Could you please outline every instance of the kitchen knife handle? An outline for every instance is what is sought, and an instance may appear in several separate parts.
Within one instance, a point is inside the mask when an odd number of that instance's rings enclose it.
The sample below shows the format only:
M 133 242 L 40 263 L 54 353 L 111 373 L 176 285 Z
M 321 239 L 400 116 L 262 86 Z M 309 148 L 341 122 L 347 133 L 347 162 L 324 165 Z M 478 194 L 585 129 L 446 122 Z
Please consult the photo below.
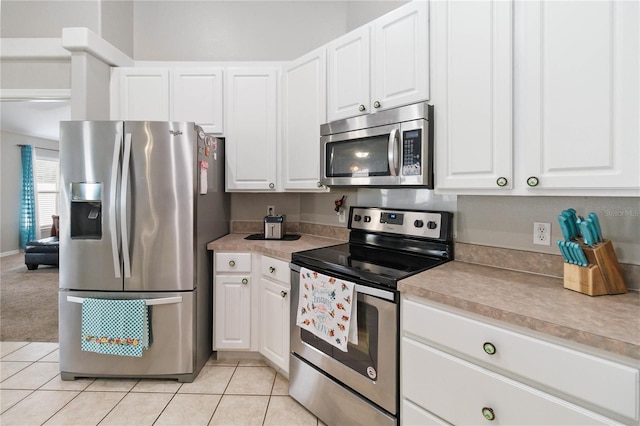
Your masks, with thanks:
M 584 244 L 589 246 L 592 247 L 594 242 L 594 239 L 590 230 L 588 222 L 584 221 L 580 221 L 580 225 L 583 238 Z
M 570 258 L 569 258 L 568 254 L 564 245 L 565 242 L 558 239 L 557 244 L 562 255 L 564 259 L 565 263 L 572 263 Z
M 560 228 L 565 239 L 565 241 L 570 241 L 572 236 L 572 234 L 569 228 L 566 217 L 561 215 L 558 216 L 558 220 L 560 227 Z
M 592 212 L 587 216 L 592 220 L 597 235 L 598 241 L 604 241 L 602 230 L 600 224 L 599 219 L 596 213 Z
M 571 243 L 574 248 L 574 253 L 576 253 L 577 257 L 580 262 L 580 266 L 587 267 L 589 263 L 584 252 L 582 248 L 579 244 L 574 242 L 575 243 Z

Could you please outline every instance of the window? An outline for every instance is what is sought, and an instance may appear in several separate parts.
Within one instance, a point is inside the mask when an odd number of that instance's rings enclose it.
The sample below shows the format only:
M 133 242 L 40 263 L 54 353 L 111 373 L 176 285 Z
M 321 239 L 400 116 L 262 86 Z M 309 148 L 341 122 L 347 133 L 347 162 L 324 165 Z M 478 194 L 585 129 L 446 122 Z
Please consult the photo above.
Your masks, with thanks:
M 36 192 L 36 201 L 37 221 L 41 237 L 49 237 L 52 224 L 52 215 L 57 215 L 59 207 L 59 152 L 47 149 L 35 148 L 35 162 L 34 173 Z

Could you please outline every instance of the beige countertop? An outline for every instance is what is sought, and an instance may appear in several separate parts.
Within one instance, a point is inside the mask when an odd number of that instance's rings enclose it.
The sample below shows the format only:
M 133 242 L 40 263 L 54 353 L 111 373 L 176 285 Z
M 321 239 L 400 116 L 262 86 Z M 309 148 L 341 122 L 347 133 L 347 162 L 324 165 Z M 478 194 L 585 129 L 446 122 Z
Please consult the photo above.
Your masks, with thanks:
M 402 292 L 419 296 L 430 300 L 550 335 L 635 359 L 640 359 L 640 293 L 632 291 L 624 294 L 593 297 L 563 288 L 562 279 L 457 261 L 453 261 L 400 281 L 397 288 Z
M 244 238 L 251 234 L 245 233 L 232 233 L 211 242 L 207 245 L 207 250 L 222 251 L 253 251 L 283 260 L 287 262 L 291 260 L 291 254 L 295 252 L 344 243 L 346 241 L 335 239 L 302 234 L 300 239 L 291 241 L 275 240 L 245 240 Z

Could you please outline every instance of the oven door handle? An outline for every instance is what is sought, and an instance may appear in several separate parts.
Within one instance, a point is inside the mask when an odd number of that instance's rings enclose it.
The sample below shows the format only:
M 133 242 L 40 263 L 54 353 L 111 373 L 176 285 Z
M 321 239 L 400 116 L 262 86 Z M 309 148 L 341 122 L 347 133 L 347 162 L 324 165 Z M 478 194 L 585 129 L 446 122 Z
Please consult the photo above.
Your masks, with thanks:
M 393 292 L 367 286 L 356 284 L 355 285 L 355 290 L 357 293 L 376 297 L 396 303 L 396 298 Z M 290 268 L 292 272 L 295 272 L 299 275 L 301 267 L 290 262 Z

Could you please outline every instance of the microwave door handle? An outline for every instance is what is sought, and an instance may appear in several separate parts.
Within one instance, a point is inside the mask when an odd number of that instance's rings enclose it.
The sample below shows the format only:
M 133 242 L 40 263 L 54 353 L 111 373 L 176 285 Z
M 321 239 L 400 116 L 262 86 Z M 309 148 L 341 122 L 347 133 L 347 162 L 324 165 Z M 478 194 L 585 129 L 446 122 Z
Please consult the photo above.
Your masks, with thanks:
M 388 160 L 390 172 L 390 176 L 398 176 L 398 151 L 397 151 L 399 136 L 399 128 L 395 128 L 390 131 L 388 146 Z

